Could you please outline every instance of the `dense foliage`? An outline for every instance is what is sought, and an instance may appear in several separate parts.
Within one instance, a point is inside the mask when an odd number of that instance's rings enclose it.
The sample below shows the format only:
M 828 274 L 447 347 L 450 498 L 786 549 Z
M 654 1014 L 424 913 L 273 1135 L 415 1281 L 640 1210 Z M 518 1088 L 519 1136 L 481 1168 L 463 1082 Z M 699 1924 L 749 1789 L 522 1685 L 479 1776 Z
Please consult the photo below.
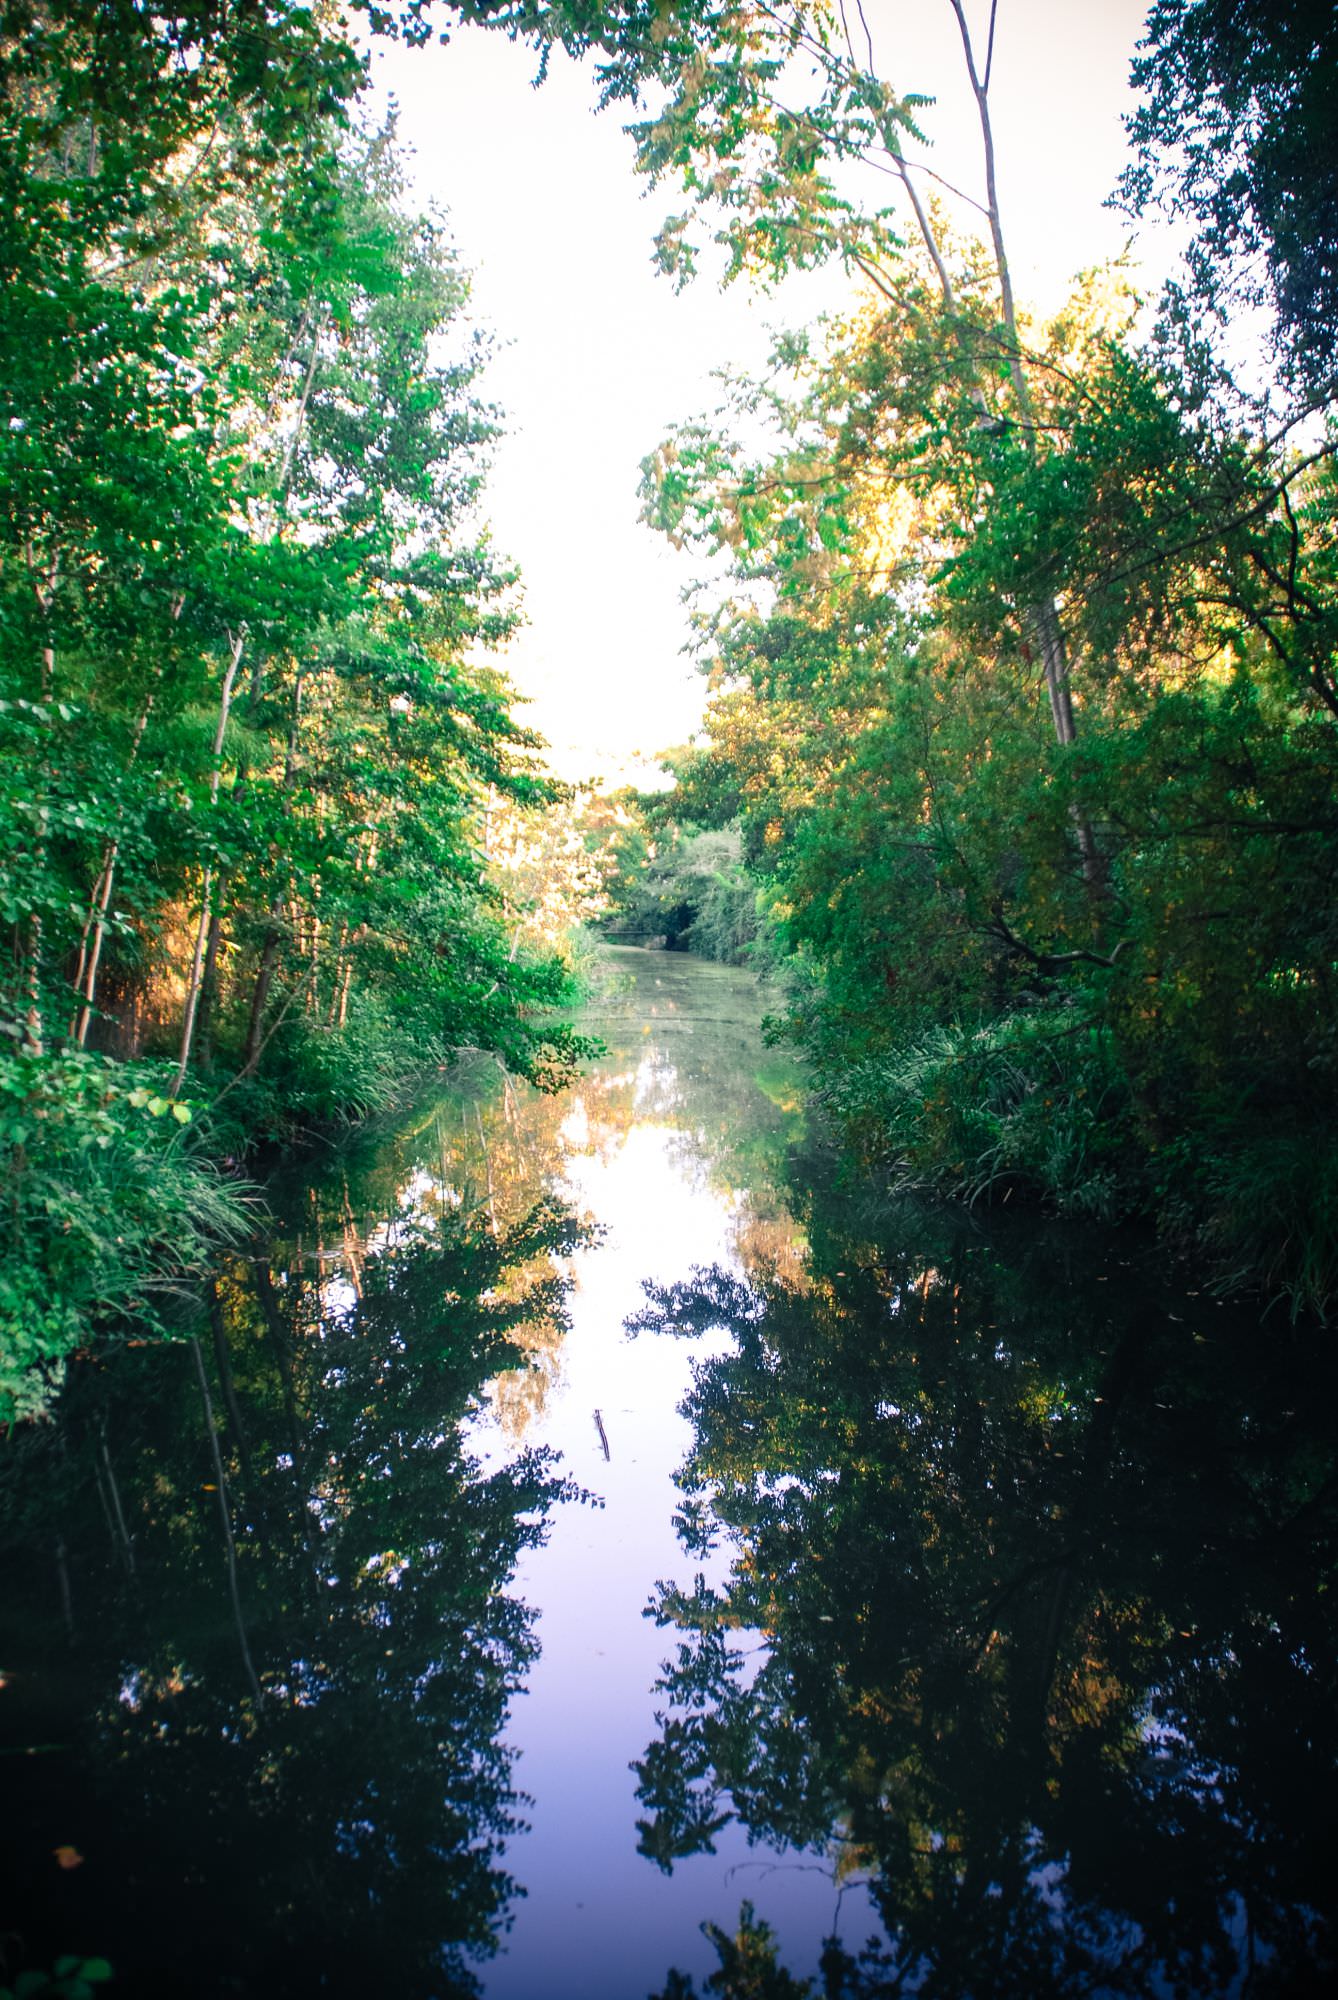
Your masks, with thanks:
M 679 779 L 682 828 L 735 826 L 796 974 L 792 1028 L 814 1059 L 823 1091 L 894 1178 L 985 1198 L 1029 1190 L 1074 1213 L 1148 1212 L 1209 1248 L 1223 1271 L 1320 1306 L 1338 1285 L 1335 1027 L 1338 496 L 1331 384 L 1316 311 L 1324 271 L 1283 271 L 1282 212 L 1260 206 L 1288 108 L 1309 102 L 1308 41 L 1254 24 L 1250 130 L 1229 130 L 1210 67 L 1185 72 L 1201 6 L 1158 7 L 1141 73 L 1161 94 L 1139 118 L 1134 199 L 1192 186 L 1202 235 L 1152 339 L 1118 274 L 1089 276 L 1050 323 L 1033 322 L 1015 296 L 998 198 L 988 53 L 951 0 L 980 132 L 983 188 L 969 232 L 928 199 L 910 148 L 924 102 L 893 90 L 867 42 L 820 6 L 755 7 L 732 14 L 736 38 L 637 128 L 647 171 L 681 178 L 693 205 L 661 239 L 669 266 L 690 273 L 704 222 L 737 270 L 764 276 L 835 255 L 863 276 L 863 298 L 843 321 L 782 340 L 763 381 L 733 380 L 718 418 L 684 426 L 646 463 L 647 515 L 678 541 L 729 563 L 729 582 L 702 609 L 703 654 L 715 687 L 706 740 Z M 1243 293 L 1261 301 L 1259 258 L 1275 275 L 1273 373 L 1248 393 L 1213 351 L 1217 327 Z M 1188 153 L 1165 160 L 1172 101 L 1192 87 L 1206 92 Z M 855 198 L 855 169 L 873 164 L 902 201 L 898 215 Z M 1253 276 L 1225 254 L 1225 190 L 1249 210 L 1228 246 L 1254 256 Z
M 648 462 L 647 511 L 671 535 L 729 558 L 734 581 L 703 626 L 716 692 L 708 739 L 680 774 L 677 829 L 626 906 L 644 929 L 730 957 L 755 948 L 758 901 L 796 976 L 793 1023 L 831 1100 L 897 1178 L 1003 1197 L 1020 1188 L 1099 1216 L 1141 1207 L 1299 1303 L 1323 1303 L 1335 1286 L 1334 761 L 1338 622 L 1324 95 L 1332 28 L 1309 7 L 1158 0 L 1142 50 L 1127 204 L 1174 203 L 1198 233 L 1153 341 L 1113 281 L 1090 279 L 1053 323 L 1033 324 L 1015 296 L 997 190 L 989 41 L 951 0 L 984 169 L 966 235 L 932 202 L 916 153 L 930 100 L 826 4 L 444 6 L 366 7 L 370 28 L 420 41 L 482 26 L 595 61 L 603 101 L 628 110 L 641 171 L 687 196 L 659 236 L 663 266 L 684 281 L 712 242 L 727 274 L 770 279 L 836 257 L 862 282 L 847 320 L 785 341 L 764 383 L 734 382 L 723 425 L 687 425 Z M 239 1224 L 236 1199 L 200 1169 L 197 1108 L 213 1102 L 216 1147 L 376 1107 L 407 1071 L 474 1043 L 545 1083 L 569 1073 L 576 1044 L 535 1022 L 568 984 L 525 911 L 521 881 L 583 875 L 590 843 L 516 832 L 557 798 L 482 651 L 506 638 L 515 605 L 474 511 L 493 418 L 473 386 L 482 351 L 461 324 L 467 287 L 437 223 L 407 212 L 390 132 L 358 129 L 362 57 L 333 17 L 278 0 L 167 11 L 16 0 L 2 14 L 0 321 L 11 360 L 0 397 L 0 853 L 9 951 L 1 989 L 8 1266 L 1 1303 L 9 1397 L 32 1359 L 58 1355 L 96 1318 L 191 1267 L 211 1230 Z M 1213 355 L 1216 334 L 1242 301 L 1268 311 L 1249 396 Z M 79 1178 L 146 1189 L 107 1230 L 70 1229 Z
M 0 399 L 0 852 L 7 951 L 0 972 L 0 1162 L 6 1177 L 0 1421 L 41 1357 L 59 1356 L 100 1316 L 191 1267 L 216 1224 L 238 1209 L 200 1159 L 192 1109 L 215 1100 L 214 1150 L 375 1107 L 408 1071 L 476 1043 L 544 1083 L 569 1073 L 576 1045 L 536 1020 L 567 992 L 566 968 L 544 947 L 524 942 L 486 854 L 489 820 L 535 813 L 557 797 L 486 653 L 514 624 L 511 582 L 474 513 L 494 418 L 474 387 L 485 349 L 462 322 L 468 287 L 439 224 L 407 209 L 391 130 L 358 127 L 361 58 L 328 17 L 281 1 L 153 14 L 65 1 L 5 9 L 0 107 L 0 328 L 8 361 Z
M 1029 1226 L 983 1234 L 951 1210 L 906 1201 L 864 1217 L 846 1193 L 814 1195 L 805 1212 L 811 1256 L 801 1273 L 706 1269 L 673 1286 L 650 1286 L 640 1337 L 731 1335 L 702 1354 L 686 1404 L 694 1439 L 679 1476 L 681 1569 L 654 1600 L 666 1641 L 655 1731 L 638 1765 L 640 1849 L 666 1873 L 746 1827 L 762 1871 L 806 1848 L 847 1889 L 816 1979 L 788 1972 L 746 1904 L 736 1936 L 708 1927 L 722 1964 L 700 1987 L 676 1973 L 661 1999 L 884 2000 L 907 1994 L 1026 2000 L 1052 1995 L 1322 1991 L 1338 1956 L 1331 1892 L 1314 1863 L 1333 1838 L 1332 1610 L 1324 1580 L 1335 1530 L 1332 1345 L 1283 1334 L 1283 1352 L 1259 1339 L 1257 1316 L 1196 1291 L 1167 1303 L 1160 1259 L 1139 1267 L 1118 1235 Z
M 1224 318 L 1221 308 L 1265 306 L 1272 316 L 1274 349 L 1286 372 L 1322 401 L 1332 394 L 1338 362 L 1338 161 L 1332 141 L 1334 91 L 1338 84 L 1338 49 L 1328 0 L 1158 0 L 1151 9 L 1133 76 L 1144 96 L 1131 125 L 1136 155 L 1121 188 L 1135 214 L 1154 202 L 1192 218 L 1196 229 L 1186 273 L 1197 304 Z
M 742 862 L 742 839 L 736 827 L 683 831 L 670 816 L 677 800 L 671 794 L 667 802 L 650 800 L 655 816 L 642 810 L 629 813 L 629 825 L 611 845 L 613 867 L 608 906 L 601 926 L 613 938 L 687 952 L 722 963 L 744 963 L 758 953 L 760 937 L 756 884 Z

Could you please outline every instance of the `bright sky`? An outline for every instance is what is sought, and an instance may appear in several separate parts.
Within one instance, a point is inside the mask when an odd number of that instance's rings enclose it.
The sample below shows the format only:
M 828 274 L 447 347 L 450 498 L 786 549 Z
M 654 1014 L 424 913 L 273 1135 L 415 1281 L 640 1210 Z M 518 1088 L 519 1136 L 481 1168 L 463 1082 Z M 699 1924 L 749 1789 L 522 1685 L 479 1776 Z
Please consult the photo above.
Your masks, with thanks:
M 704 280 L 679 295 L 651 269 L 652 237 L 674 196 L 645 192 L 616 113 L 593 114 L 589 73 L 558 57 L 543 87 L 533 90 L 534 54 L 484 30 L 461 30 L 448 47 L 379 49 L 373 67 L 379 96 L 395 95 L 421 196 L 447 208 L 464 260 L 475 272 L 473 311 L 506 343 L 488 374 L 486 392 L 509 413 L 509 436 L 497 455 L 488 506 L 498 548 L 521 564 L 528 626 L 506 659 L 511 676 L 531 703 L 526 718 L 550 740 L 553 765 L 567 777 L 624 772 L 689 735 L 700 714 L 704 686 L 683 652 L 688 622 L 679 598 L 693 567 L 637 521 L 638 464 L 675 422 L 713 407 L 712 369 L 762 361 L 769 327 L 803 322 L 847 296 L 839 272 L 796 281 L 781 295 L 759 300 L 740 285 L 721 295 Z M 1146 10 L 1145 0 L 1000 0 L 991 94 L 1004 225 L 1019 297 L 1054 305 L 1072 273 L 1120 252 L 1128 226 L 1102 206 L 1124 161 L 1128 65 Z M 924 118 L 935 169 L 975 194 L 981 186 L 978 137 L 948 0 L 873 0 L 866 7 L 879 73 L 897 89 L 937 96 Z M 974 31 L 985 38 L 987 0 L 966 0 Z

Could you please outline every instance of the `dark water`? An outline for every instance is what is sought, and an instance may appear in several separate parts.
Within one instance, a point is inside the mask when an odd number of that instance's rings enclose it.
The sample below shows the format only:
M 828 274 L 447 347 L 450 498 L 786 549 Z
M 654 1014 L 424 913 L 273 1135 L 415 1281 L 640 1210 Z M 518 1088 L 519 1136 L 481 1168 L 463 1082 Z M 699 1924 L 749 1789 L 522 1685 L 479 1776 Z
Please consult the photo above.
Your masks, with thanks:
M 615 2000 L 709 1992 L 785 2000 L 801 1995 L 1302 1994 L 1333 1989 L 1338 1720 L 1338 1373 L 1330 1343 L 1175 1285 L 1138 1240 L 894 1205 L 840 1176 L 805 1136 L 795 1076 L 758 1038 L 759 998 L 746 974 L 627 951 L 591 1014 L 611 1053 L 574 1094 L 544 1100 L 483 1065 L 427 1094 L 411 1116 L 272 1190 L 273 1225 L 183 1312 L 182 1345 L 126 1350 L 74 1374 L 55 1422 L 0 1442 L 0 1981 L 71 1952 L 110 1958 L 117 1994 Z

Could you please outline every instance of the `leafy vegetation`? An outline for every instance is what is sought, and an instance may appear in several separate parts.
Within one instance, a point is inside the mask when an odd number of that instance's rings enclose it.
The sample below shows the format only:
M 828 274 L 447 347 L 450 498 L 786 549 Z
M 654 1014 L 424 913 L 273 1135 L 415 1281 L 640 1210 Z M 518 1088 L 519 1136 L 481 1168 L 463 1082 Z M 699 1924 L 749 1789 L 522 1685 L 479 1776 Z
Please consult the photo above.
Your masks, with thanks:
M 761 934 L 755 880 L 742 864 L 742 840 L 736 827 L 684 831 L 665 821 L 664 811 L 646 821 L 640 839 L 624 834 L 618 845 L 604 927 L 615 936 L 650 941 L 671 950 L 687 950 L 715 962 L 742 963 L 754 955 Z
M 474 387 L 486 348 L 462 323 L 468 286 L 439 223 L 407 208 L 392 130 L 364 130 L 356 110 L 364 63 L 332 17 L 281 1 L 166 13 L 23 2 L 5 11 L 0 109 L 0 330 L 9 360 L 0 397 L 0 911 L 8 946 L 0 973 L 7 1251 L 0 1423 L 39 1394 L 19 1387 L 29 1363 L 55 1361 L 110 1313 L 201 1264 L 213 1227 L 238 1213 L 204 1155 L 379 1107 L 406 1076 L 471 1044 L 556 1087 L 581 1053 L 571 1032 L 542 1025 L 571 990 L 566 963 L 541 936 L 518 944 L 505 890 L 486 854 L 488 815 L 534 816 L 559 798 L 489 656 L 513 628 L 513 576 L 492 551 L 476 510 L 495 418 Z
M 1176 201 L 1200 232 L 1156 327 L 1109 273 L 1043 324 L 1014 295 L 996 189 L 988 52 L 954 0 L 985 185 L 970 232 L 928 201 L 911 150 L 927 110 L 821 0 L 444 6 L 440 14 L 596 57 L 606 101 L 631 106 L 642 168 L 686 189 L 659 253 L 685 279 L 713 239 L 733 276 L 843 259 L 862 285 L 846 319 L 782 340 L 765 382 L 733 381 L 721 421 L 684 426 L 646 465 L 648 516 L 732 570 L 701 626 L 714 695 L 708 731 L 646 816 L 559 793 L 490 661 L 514 622 L 513 587 L 475 512 L 495 416 L 478 399 L 464 279 L 437 222 L 407 211 L 392 132 L 358 123 L 359 57 L 327 12 L 276 0 L 146 11 L 79 0 L 13 0 L 0 17 L 0 323 L 12 363 L 0 388 L 0 1036 L 0 1532 L 25 1614 L 9 1880 L 2 1991 L 82 1995 L 108 1982 L 109 1961 L 65 1952 L 78 1837 L 118 1862 L 79 1881 L 89 1931 L 146 1991 L 213 1944 L 209 1977 L 234 1990 L 474 1993 L 519 1889 L 506 1860 L 524 1809 L 503 1724 L 537 1646 L 512 1576 L 572 1487 L 543 1450 L 478 1451 L 485 1392 L 516 1431 L 559 1375 L 576 1217 L 533 1189 L 506 1067 L 550 1090 L 572 1073 L 581 1039 L 548 1021 L 571 987 L 554 920 L 598 909 L 612 865 L 624 923 L 712 956 L 785 955 L 791 1039 L 881 1181 L 1099 1220 L 1146 1212 L 1235 1280 L 1323 1309 L 1338 1288 L 1337 505 L 1327 113 L 1333 30 L 1309 8 L 1159 0 L 1150 18 L 1127 202 Z M 896 1212 L 865 1239 L 842 1187 L 789 1218 L 733 1200 L 734 1267 L 651 1288 L 642 1335 L 720 1334 L 694 1373 L 679 1535 L 706 1578 L 658 1586 L 653 1614 L 674 1640 L 638 1777 L 641 1852 L 666 1873 L 737 1821 L 752 1842 L 811 1853 L 866 1893 L 884 1934 L 858 1955 L 833 1939 L 819 1971 L 827 1995 L 1289 1990 L 1333 1973 L 1333 1702 L 1334 1354 L 1313 1341 L 1277 1348 L 1202 1293 L 1183 1317 L 1103 1239 L 1107 1269 L 1074 1232 L 1007 1258 L 957 1211 Z M 253 1220 L 220 1155 L 385 1107 L 408 1074 L 467 1049 L 504 1104 L 489 1136 L 479 1094 L 436 1113 L 436 1160 L 382 1158 L 375 1227 L 344 1180 L 301 1188 L 287 1244 L 217 1254 Z M 723 1073 L 655 961 L 656 1021 L 584 1113 L 590 1147 L 609 1150 L 647 1109 L 733 1191 L 795 1136 L 789 1077 L 756 1077 L 776 1116 L 750 1134 L 737 1051 Z M 793 2000 L 813 1991 L 747 1903 L 706 1991 Z M 24 1425 L 94 1329 L 179 1338 L 76 1373 L 57 1425 Z M 1271 318 L 1243 386 L 1214 351 L 1241 302 Z M 415 41 L 437 30 L 428 0 L 371 17 Z M 735 1042 L 731 974 L 714 971 L 720 1049 Z M 901 211 L 852 191 L 870 162 Z M 535 1119 L 549 1174 L 558 1107 Z
M 1271 12 L 1170 0 L 1152 13 L 1126 201 L 1173 199 L 1198 227 L 1187 279 L 1171 290 L 1154 331 L 1119 273 L 1089 274 L 1052 320 L 1035 321 L 1015 294 L 997 188 L 988 49 L 951 0 L 981 145 L 981 190 L 966 225 L 928 197 L 914 155 L 927 99 L 905 93 L 867 39 L 820 5 L 757 6 L 700 26 L 704 41 L 636 132 L 643 169 L 682 184 L 690 204 L 660 238 L 663 262 L 682 279 L 712 236 L 734 272 L 762 277 L 838 257 L 863 280 L 847 317 L 780 340 L 764 380 L 732 379 L 717 417 L 684 425 L 646 461 L 646 515 L 676 541 L 730 567 L 728 583 L 702 600 L 702 653 L 715 690 L 704 739 L 682 772 L 675 809 L 683 831 L 733 828 L 794 978 L 791 1026 L 828 1097 L 895 1181 L 997 1200 L 1027 1192 L 1072 1213 L 1155 1215 L 1169 1234 L 1209 1250 L 1222 1273 L 1322 1309 L 1338 1287 L 1331 1191 L 1338 1177 L 1335 1012 L 1338 435 L 1323 231 L 1310 240 L 1283 187 L 1323 209 L 1325 180 L 1307 137 L 1335 50 L 1301 6 L 1274 35 Z M 1233 377 L 1217 335 L 1244 299 L 1271 313 L 1273 332 Z M 871 165 L 879 196 L 862 203 L 855 172 Z
M 251 1220 L 245 1187 L 226 1176 L 190 1143 L 188 1106 L 163 1094 L 171 1089 L 170 1065 L 127 1062 L 76 1050 L 53 1062 L 31 1054 L 0 1055 L 0 1128 L 6 1164 L 0 1292 L 0 1417 L 32 1416 L 46 1405 L 66 1354 L 86 1342 L 94 1325 L 133 1320 L 140 1335 L 163 1328 L 170 1299 L 225 1245 L 243 1235 Z

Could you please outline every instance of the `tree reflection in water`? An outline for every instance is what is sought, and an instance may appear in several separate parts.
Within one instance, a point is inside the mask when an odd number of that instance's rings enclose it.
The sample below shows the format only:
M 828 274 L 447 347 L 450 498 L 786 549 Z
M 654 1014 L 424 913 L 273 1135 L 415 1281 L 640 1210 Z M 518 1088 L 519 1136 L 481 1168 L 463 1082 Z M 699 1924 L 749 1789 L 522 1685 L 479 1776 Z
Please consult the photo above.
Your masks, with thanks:
M 72 1949 L 104 1952 L 134 1995 L 468 1994 L 478 1987 L 469 1962 L 491 1951 L 515 1887 L 500 1860 L 520 1807 L 498 1733 L 534 1648 L 530 1613 L 505 1590 L 520 1551 L 542 1537 L 548 1511 L 570 1489 L 539 1450 L 486 1474 L 470 1455 L 464 1429 L 488 1378 L 519 1356 L 518 1340 L 564 1320 L 564 1285 L 554 1265 L 582 1236 L 569 1211 L 550 1204 L 493 1233 L 450 1212 L 397 1224 L 333 1281 L 318 1260 L 281 1272 L 266 1254 L 234 1264 L 213 1290 L 193 1348 L 123 1355 L 114 1369 L 77 1371 L 57 1426 L 14 1434 L 0 1458 L 0 1540 L 10 1577 L 7 1743 L 35 1754 L 6 1757 L 7 1907 L 0 1928 L 39 1966 Z M 50 1858 L 58 1844 L 76 1849 L 83 1865 L 57 1870 Z M 201 1391 L 218 1427 L 215 1454 Z M 107 1569 L 108 1536 L 123 1560 Z M 87 1717 L 72 1740 L 69 1714 Z
M 833 1995 L 1262 1994 L 1324 1991 L 1335 1969 L 1333 1854 L 1338 1851 L 1335 1595 L 1335 1363 L 1329 1348 L 1191 1296 L 1170 1311 L 1132 1265 L 1075 1269 L 1075 1238 L 1041 1235 L 1005 1254 L 918 1211 L 903 1240 L 939 1246 L 911 1257 L 851 1239 L 817 1214 L 807 1279 L 708 1271 L 652 1294 L 632 1330 L 679 1335 L 726 1328 L 736 1351 L 699 1363 L 688 1405 L 696 1442 L 682 1474 L 681 1542 L 725 1581 L 661 1586 L 654 1615 L 679 1638 L 660 1685 L 659 1734 L 638 1765 L 642 1851 L 667 1870 L 736 1816 L 758 1842 L 820 1850 L 840 1880 L 865 1879 L 886 1935 L 856 1959 L 833 1942 L 811 1984 L 791 1980 L 748 1910 L 708 1989 L 732 1996 Z M 664 2000 L 695 1991 L 674 1973 Z

